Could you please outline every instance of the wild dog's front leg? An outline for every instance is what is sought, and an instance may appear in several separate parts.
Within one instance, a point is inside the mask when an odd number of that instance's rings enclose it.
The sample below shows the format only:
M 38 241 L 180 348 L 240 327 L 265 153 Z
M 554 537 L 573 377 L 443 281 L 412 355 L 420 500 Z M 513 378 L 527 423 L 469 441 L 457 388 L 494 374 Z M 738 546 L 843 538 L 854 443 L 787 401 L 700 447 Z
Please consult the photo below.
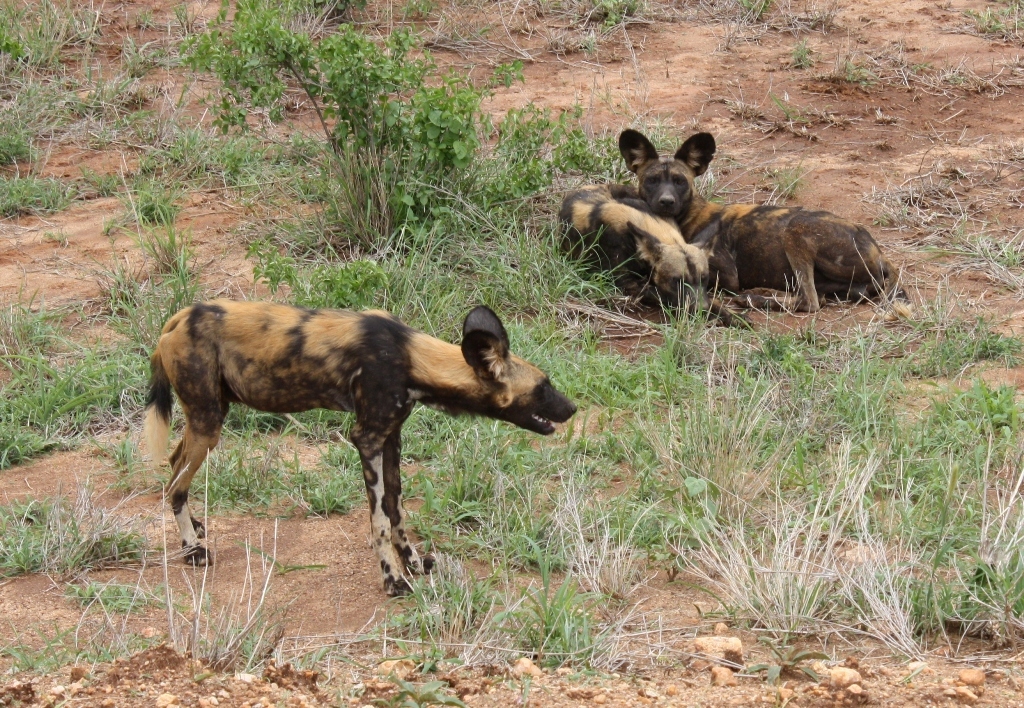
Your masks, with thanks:
M 385 592 L 390 596 L 400 596 L 408 593 L 411 588 L 403 575 L 403 564 L 393 545 L 392 523 L 384 508 L 385 498 L 384 454 L 386 435 L 370 433 L 359 428 L 358 423 L 352 434 L 352 439 L 360 454 L 370 511 L 370 517 L 372 544 L 381 568 Z
M 421 559 L 416 550 L 414 544 L 409 541 L 404 522 L 405 514 L 402 501 L 402 484 L 400 471 L 401 453 L 401 433 L 400 428 L 392 432 L 385 443 L 384 452 L 384 510 L 391 522 L 391 541 L 408 572 L 416 574 L 428 573 L 433 569 L 434 559 L 428 556 Z

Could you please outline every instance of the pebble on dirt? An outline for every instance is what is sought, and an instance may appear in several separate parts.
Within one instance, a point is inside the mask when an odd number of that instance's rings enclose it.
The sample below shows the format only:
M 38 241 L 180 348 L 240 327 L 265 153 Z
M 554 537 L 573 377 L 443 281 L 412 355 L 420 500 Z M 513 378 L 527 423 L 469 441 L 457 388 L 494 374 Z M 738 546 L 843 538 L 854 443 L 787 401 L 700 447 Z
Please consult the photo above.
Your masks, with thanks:
M 738 685 L 738 681 L 734 675 L 732 670 L 725 667 L 716 666 L 711 668 L 711 683 L 715 686 L 734 686 Z
M 830 670 L 830 684 L 832 688 L 845 689 L 855 684 L 862 684 L 862 679 L 861 675 L 857 670 L 843 667 L 835 667 Z
M 732 637 L 711 636 L 697 638 L 694 642 L 694 653 L 700 654 L 712 660 L 723 661 L 738 665 L 743 664 L 743 646 L 740 638 Z

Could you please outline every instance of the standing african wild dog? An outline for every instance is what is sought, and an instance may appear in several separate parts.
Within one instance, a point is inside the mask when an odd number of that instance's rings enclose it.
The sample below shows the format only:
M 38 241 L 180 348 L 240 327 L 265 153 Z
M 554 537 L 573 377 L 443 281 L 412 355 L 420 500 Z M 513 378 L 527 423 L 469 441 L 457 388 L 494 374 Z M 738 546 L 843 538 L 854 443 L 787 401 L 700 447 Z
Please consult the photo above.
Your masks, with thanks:
M 598 185 L 585 187 L 566 196 L 559 213 L 564 228 L 563 248 L 573 257 L 581 258 L 602 269 L 614 272 L 619 289 L 648 303 L 683 308 L 691 311 L 708 309 L 726 324 L 735 324 L 743 319 L 714 300 L 709 303 L 707 296 L 709 273 L 707 256 L 701 249 L 686 243 L 674 222 L 650 214 L 646 203 L 640 200 L 635 189 L 622 185 Z
M 674 220 L 686 241 L 707 251 L 712 286 L 733 292 L 756 288 L 796 291 L 794 309 L 810 312 L 820 309 L 820 297 L 832 296 L 842 299 L 859 300 L 880 296 L 905 299 L 893 269 L 868 231 L 829 212 L 790 207 L 713 204 L 694 192 L 693 179 L 705 172 L 717 149 L 713 137 L 707 133 L 698 133 L 687 139 L 674 155 L 660 157 L 652 143 L 638 131 L 626 130 L 620 135 L 619 146 L 628 168 L 638 176 L 639 190 L 624 193 L 630 197 L 639 197 L 655 215 Z M 774 299 L 746 297 L 748 304 L 771 305 Z
M 184 437 L 168 459 L 173 473 L 166 489 L 177 521 L 188 561 L 198 566 L 213 560 L 199 541 L 205 529 L 190 513 L 187 501 L 189 484 L 210 450 L 216 446 L 230 403 L 240 403 L 267 412 L 292 413 L 318 408 L 355 412 L 351 438 L 360 455 L 370 508 L 373 540 L 388 595 L 404 594 L 409 588 L 403 572 L 428 573 L 434 562 L 429 558 L 420 559 L 405 530 L 400 481 L 401 428 L 417 401 L 455 415 L 463 413 L 488 416 L 547 436 L 576 412 L 576 406 L 553 387 L 544 372 L 510 352 L 507 334 L 498 317 L 486 307 L 477 307 L 465 318 L 461 348 L 412 329 L 387 313 L 303 309 L 279 304 L 217 300 L 184 308 L 169 319 L 152 357 L 152 375 L 145 419 L 145 439 L 154 465 L 167 451 L 174 389 L 187 416 Z

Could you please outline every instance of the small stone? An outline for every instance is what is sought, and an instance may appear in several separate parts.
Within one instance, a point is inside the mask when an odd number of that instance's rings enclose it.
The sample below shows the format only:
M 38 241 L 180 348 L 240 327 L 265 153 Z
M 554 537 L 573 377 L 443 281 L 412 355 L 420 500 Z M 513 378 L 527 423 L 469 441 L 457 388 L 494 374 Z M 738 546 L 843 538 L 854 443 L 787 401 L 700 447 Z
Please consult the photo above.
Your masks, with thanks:
M 794 695 L 794 690 L 787 688 L 778 688 L 778 697 L 783 704 L 792 699 Z
M 220 690 L 216 695 L 222 698 L 230 698 L 230 694 L 227 690 L 223 689 Z
M 543 675 L 541 669 L 535 665 L 533 661 L 527 657 L 522 657 L 515 662 L 512 668 L 513 677 L 520 678 L 525 675 L 528 675 L 535 678 Z
M 724 623 L 715 623 L 713 630 L 713 634 L 717 636 L 726 636 L 729 632 L 729 627 Z
M 145 638 L 151 638 L 157 635 L 158 631 L 155 627 L 145 627 L 141 632 L 141 636 Z
M 198 701 L 198 706 L 201 708 L 209 708 L 211 705 L 210 701 L 206 698 L 200 698 Z
M 218 706 L 219 705 L 219 701 L 217 697 L 213 695 L 211 695 L 209 699 L 209 701 L 210 705 L 214 706 Z
M 86 668 L 81 666 L 73 666 L 70 671 L 70 678 L 72 683 L 79 682 L 86 677 L 88 672 Z
M 66 691 L 65 687 L 61 685 L 56 685 L 50 689 L 49 694 L 55 696 L 62 696 Z
M 912 674 L 927 673 L 934 673 L 934 670 L 930 669 L 929 665 L 923 661 L 914 661 L 907 664 L 908 675 Z
M 559 667 L 555 673 L 559 676 L 565 676 L 572 673 L 573 669 L 566 667 Z
M 404 680 L 415 671 L 415 663 L 408 659 L 401 659 L 399 660 L 388 660 L 380 663 L 377 668 L 378 675 L 384 677 L 388 677 L 393 675 L 400 680 Z
M 157 696 L 156 703 L 157 708 L 167 708 L 170 706 L 174 706 L 179 704 L 179 699 L 176 695 L 168 693 L 164 693 Z
M 830 670 L 830 684 L 832 688 L 844 689 L 854 684 L 858 684 L 862 682 L 862 678 L 860 674 L 857 670 L 843 667 L 835 667 Z
M 696 639 L 694 643 L 695 653 L 701 654 L 711 659 L 739 665 L 743 664 L 743 646 L 741 640 L 735 637 L 701 637 Z
M 711 668 L 711 684 L 715 686 L 734 686 L 738 685 L 738 681 L 734 675 L 732 670 L 726 667 L 716 666 Z
M 676 696 L 679 692 L 677 686 L 673 684 L 670 684 L 665 687 L 665 695 L 670 696 Z
M 955 695 L 961 703 L 969 704 L 974 704 L 979 700 L 977 695 L 969 688 L 965 686 L 962 686 L 955 689 Z
M 846 688 L 847 692 L 854 696 L 859 696 L 864 693 L 864 689 L 858 684 L 853 684 Z
M 985 684 L 986 678 L 984 671 L 977 669 L 965 669 L 959 672 L 958 680 L 967 686 L 981 686 Z
M 606 695 L 602 693 L 599 693 L 592 698 L 592 702 L 596 704 L 604 704 L 607 700 Z
M 234 677 L 239 681 L 248 684 L 252 684 L 257 680 L 257 676 L 247 673 L 239 673 Z
M 814 672 L 823 677 L 827 675 L 829 669 L 820 661 L 816 661 L 812 663 L 811 668 Z
M 951 688 L 947 688 L 943 690 L 943 695 L 949 697 L 956 697 L 957 693 L 955 689 Z
M 113 708 L 115 705 L 115 701 L 111 698 L 106 698 L 100 704 L 102 708 Z

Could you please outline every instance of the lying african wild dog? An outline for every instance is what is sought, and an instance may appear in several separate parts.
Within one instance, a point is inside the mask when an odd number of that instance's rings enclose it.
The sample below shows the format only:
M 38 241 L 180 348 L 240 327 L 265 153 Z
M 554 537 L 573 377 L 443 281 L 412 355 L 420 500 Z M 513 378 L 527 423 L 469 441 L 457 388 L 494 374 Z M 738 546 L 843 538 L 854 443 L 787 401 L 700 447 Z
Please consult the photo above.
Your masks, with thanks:
M 791 207 L 762 206 L 738 204 L 724 206 L 709 202 L 695 192 L 693 179 L 705 172 L 717 149 L 713 137 L 707 133 L 697 133 L 686 140 L 673 156 L 660 157 L 652 143 L 636 130 L 626 130 L 620 135 L 619 146 L 628 168 L 637 175 L 639 190 L 626 188 L 622 198 L 640 198 L 653 214 L 675 221 L 685 241 L 707 252 L 711 286 L 735 293 L 756 288 L 796 292 L 795 301 L 783 305 L 801 311 L 814 312 L 820 309 L 820 299 L 827 296 L 856 301 L 881 295 L 888 299 L 907 299 L 899 287 L 895 272 L 868 231 L 829 212 Z M 745 296 L 747 304 L 758 306 L 780 304 L 773 298 Z
M 507 333 L 497 316 L 485 306 L 475 307 L 464 320 L 462 348 L 416 331 L 383 311 L 356 312 L 302 309 L 278 304 L 219 300 L 184 308 L 169 319 L 151 359 L 152 373 L 144 430 L 150 457 L 154 464 L 167 452 L 174 389 L 187 416 L 184 437 L 168 459 L 173 473 L 166 489 L 178 524 L 187 560 L 196 566 L 212 562 L 212 554 L 197 541 L 205 534 L 202 524 L 190 514 L 187 499 L 192 478 L 218 440 L 230 403 L 240 403 L 267 412 L 292 413 L 318 408 L 355 412 L 351 440 L 360 453 L 371 514 L 373 541 L 388 595 L 400 595 L 410 589 L 403 572 L 430 572 L 434 560 L 419 557 L 405 530 L 400 479 L 401 429 L 417 401 L 452 414 L 477 414 L 509 422 L 547 436 L 576 412 L 576 406 L 553 387 L 543 371 L 510 353 Z
M 636 296 L 648 304 L 682 308 L 691 311 L 708 309 L 726 324 L 733 324 L 743 319 L 714 300 L 709 301 L 707 295 L 709 272 L 707 256 L 700 248 L 686 244 L 674 222 L 651 215 L 646 203 L 640 200 L 635 189 L 622 185 L 598 185 L 585 187 L 566 196 L 558 215 L 564 226 L 563 248 L 573 257 L 583 259 L 598 267 L 616 273 L 616 285 L 629 295 Z

